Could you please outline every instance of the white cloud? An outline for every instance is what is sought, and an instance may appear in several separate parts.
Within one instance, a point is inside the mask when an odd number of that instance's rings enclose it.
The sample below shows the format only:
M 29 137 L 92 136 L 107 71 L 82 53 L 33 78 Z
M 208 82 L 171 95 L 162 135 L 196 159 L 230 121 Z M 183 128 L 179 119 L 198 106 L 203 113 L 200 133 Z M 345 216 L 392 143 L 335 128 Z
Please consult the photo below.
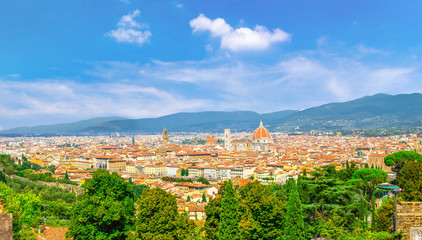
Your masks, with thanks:
M 0 98 L 0 125 L 7 128 L 17 120 L 31 118 L 63 118 L 77 116 L 81 119 L 100 116 L 113 116 L 117 115 L 131 118 L 154 117 L 184 111 L 229 110 L 251 110 L 259 112 L 268 112 L 286 109 L 302 109 L 336 101 L 345 101 L 378 93 L 398 94 L 403 93 L 422 92 L 422 86 L 418 81 L 421 75 L 421 63 L 410 66 L 391 66 L 386 64 L 367 62 L 359 58 L 338 56 L 336 53 L 316 52 L 298 52 L 273 63 L 262 64 L 222 57 L 195 61 L 164 62 L 159 60 L 153 60 L 143 65 L 136 62 L 98 62 L 93 64 L 93 69 L 84 73 L 97 82 L 83 83 L 72 80 L 52 79 L 27 81 L 23 84 L 10 76 L 8 80 L 0 79 L 0 87 L 2 91 Z
M 328 40 L 326 36 L 323 36 L 319 37 L 316 41 L 318 47 L 320 47 L 327 43 Z
M 358 51 L 362 54 L 384 54 L 382 55 L 388 54 L 388 52 L 373 48 L 365 46 L 366 45 L 361 44 L 357 46 Z
M 134 19 L 140 15 L 140 11 L 137 9 L 129 14 L 123 16 L 117 24 L 118 28 L 107 33 L 106 35 L 114 38 L 119 42 L 135 43 L 141 45 L 148 41 L 152 34 L 148 29 L 147 31 L 148 25 L 140 23 Z
M 0 97 L 0 114 L 4 121 L 6 118 L 13 119 L 19 119 L 31 117 L 50 116 L 50 117 L 65 116 L 84 118 L 115 115 L 133 118 L 160 116 L 174 112 L 198 110 L 210 104 L 209 100 L 190 98 L 176 93 L 172 93 L 150 86 L 145 87 L 139 84 L 131 83 L 77 83 L 73 81 L 54 80 L 40 80 L 29 83 L 22 84 L 11 81 L 0 80 L 3 93 Z
M 212 20 L 201 14 L 198 17 L 191 20 L 189 25 L 193 28 L 193 32 L 201 32 L 206 31 L 210 32 L 211 36 L 220 38 L 221 42 L 220 47 L 226 49 L 236 52 L 245 51 L 260 51 L 268 49 L 272 44 L 276 43 L 290 41 L 291 35 L 278 28 L 270 32 L 265 26 L 256 25 L 254 29 L 244 27 L 235 29 L 226 23 L 224 19 L 220 18 Z

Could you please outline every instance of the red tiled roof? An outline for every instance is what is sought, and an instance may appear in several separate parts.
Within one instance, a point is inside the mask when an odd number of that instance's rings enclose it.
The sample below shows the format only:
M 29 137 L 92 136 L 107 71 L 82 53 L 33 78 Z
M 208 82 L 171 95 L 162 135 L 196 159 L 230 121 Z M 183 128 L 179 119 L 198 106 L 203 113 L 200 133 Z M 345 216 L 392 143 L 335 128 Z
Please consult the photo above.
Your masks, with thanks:
M 68 230 L 67 226 L 62 228 L 48 228 L 41 234 L 37 234 L 37 240 L 65 240 L 66 238 L 66 233 Z

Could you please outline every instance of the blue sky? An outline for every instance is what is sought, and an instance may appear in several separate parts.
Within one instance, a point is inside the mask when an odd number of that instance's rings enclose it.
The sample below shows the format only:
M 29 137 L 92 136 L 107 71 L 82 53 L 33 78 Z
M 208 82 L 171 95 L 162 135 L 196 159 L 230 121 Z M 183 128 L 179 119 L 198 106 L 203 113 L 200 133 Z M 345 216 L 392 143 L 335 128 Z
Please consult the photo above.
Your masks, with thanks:
M 349 100 L 378 93 L 392 94 L 422 92 L 421 74 L 422 70 L 422 1 L 380 1 L 250 0 L 192 0 L 188 1 L 144 0 L 76 0 L 68 1 L 46 0 L 0 1 L 0 129 L 73 121 L 102 116 L 121 116 L 131 118 L 155 117 L 178 112 L 191 112 L 213 110 L 251 110 L 262 113 L 290 109 L 302 109 L 330 102 Z

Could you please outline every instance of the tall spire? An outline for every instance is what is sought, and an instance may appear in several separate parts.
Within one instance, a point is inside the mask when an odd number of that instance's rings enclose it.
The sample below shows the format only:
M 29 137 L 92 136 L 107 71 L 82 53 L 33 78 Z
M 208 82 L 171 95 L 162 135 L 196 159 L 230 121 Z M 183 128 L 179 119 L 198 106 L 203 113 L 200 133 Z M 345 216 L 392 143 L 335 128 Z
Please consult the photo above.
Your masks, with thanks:
M 263 127 L 263 124 L 261 119 L 260 123 L 260 127 Z

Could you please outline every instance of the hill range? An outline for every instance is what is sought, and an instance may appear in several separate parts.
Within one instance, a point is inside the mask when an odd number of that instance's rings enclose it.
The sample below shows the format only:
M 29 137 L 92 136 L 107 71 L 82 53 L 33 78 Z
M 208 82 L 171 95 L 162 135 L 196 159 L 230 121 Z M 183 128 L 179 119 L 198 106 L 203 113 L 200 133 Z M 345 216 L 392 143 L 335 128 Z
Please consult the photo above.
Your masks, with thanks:
M 290 110 L 261 114 L 251 111 L 236 111 L 232 112 L 214 111 L 191 113 L 178 113 L 155 118 L 127 119 L 119 117 L 97 118 L 71 123 L 16 128 L 0 131 L 0 135 L 15 136 L 62 135 L 91 135 L 108 134 L 114 132 L 133 134 L 160 133 L 164 127 L 171 132 L 222 132 L 226 127 L 238 131 L 252 131 L 258 127 L 260 119 L 270 131 L 303 131 L 318 130 L 323 131 L 361 129 L 410 129 L 422 127 L 422 93 L 396 95 L 378 94 L 357 99 L 351 101 L 325 104 L 300 111 L 296 110 Z

